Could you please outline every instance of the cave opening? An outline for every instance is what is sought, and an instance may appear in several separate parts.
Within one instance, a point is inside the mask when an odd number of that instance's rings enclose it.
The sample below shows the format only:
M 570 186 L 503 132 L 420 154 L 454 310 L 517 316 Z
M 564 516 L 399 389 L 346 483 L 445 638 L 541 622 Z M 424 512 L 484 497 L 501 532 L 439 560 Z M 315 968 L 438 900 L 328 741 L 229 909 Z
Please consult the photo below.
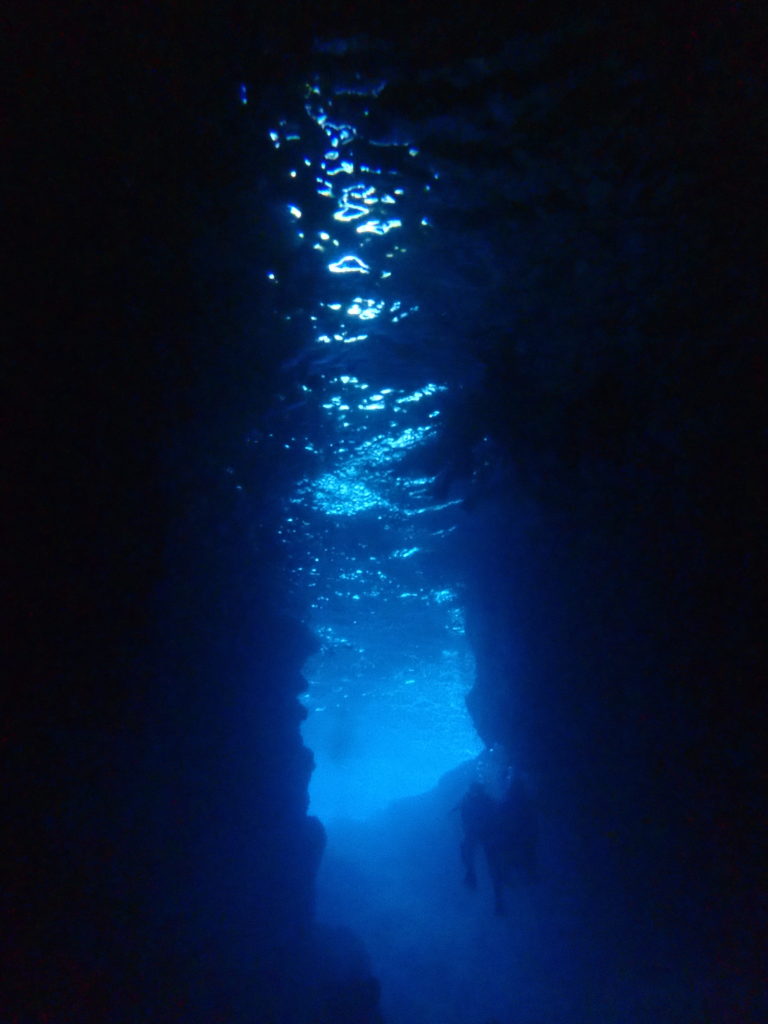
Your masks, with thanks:
M 385 1017 L 406 1024 L 430 1008 L 448 1021 L 486 1012 L 509 998 L 511 979 L 504 967 L 509 933 L 503 924 L 487 934 L 492 909 L 488 877 L 477 900 L 461 883 L 459 800 L 478 778 L 500 800 L 508 781 L 513 753 L 478 733 L 466 700 L 477 681 L 476 658 L 466 616 L 478 531 L 493 546 L 500 510 L 497 487 L 505 471 L 491 440 L 463 423 L 464 390 L 483 373 L 461 327 L 472 315 L 468 302 L 462 311 L 446 274 L 459 239 L 437 223 L 455 200 L 443 190 L 444 169 L 436 154 L 423 152 L 397 98 L 389 103 L 393 74 L 370 50 L 345 60 L 320 44 L 298 100 L 270 129 L 281 203 L 276 215 L 284 239 L 282 261 L 268 272 L 286 324 L 303 338 L 299 350 L 283 368 L 282 406 L 272 435 L 295 470 L 278 529 L 293 589 L 318 646 L 306 663 L 302 738 L 314 757 L 308 808 L 324 825 L 328 844 L 318 873 L 316 910 L 320 924 L 361 938 L 382 986 Z M 437 993 L 429 979 L 454 963 L 454 984 Z
M 368 127 L 388 80 L 364 62 L 352 70 L 332 66 L 318 46 L 317 69 L 307 74 L 300 103 L 270 131 L 285 197 L 281 210 L 288 254 L 280 271 L 267 276 L 286 296 L 285 318 L 306 340 L 286 372 L 285 450 L 299 450 L 301 467 L 278 532 L 288 554 L 293 585 L 309 602 L 309 623 L 320 645 L 306 666 L 304 739 L 317 763 L 310 786 L 310 810 L 326 822 L 334 818 L 365 818 L 392 800 L 428 790 L 449 769 L 477 755 L 482 748 L 464 703 L 474 680 L 473 656 L 466 635 L 455 547 L 467 481 L 440 480 L 437 467 L 444 461 L 446 409 L 457 383 L 456 345 L 421 292 L 415 268 L 430 260 L 433 194 L 439 175 L 405 131 L 386 124 Z
M 428 791 L 450 769 L 478 754 L 481 748 L 463 701 L 473 682 L 473 662 L 459 614 L 449 590 L 429 591 L 420 599 L 413 590 L 399 597 L 387 623 L 385 601 L 380 604 L 376 594 L 361 596 L 335 626 L 323 624 L 318 614 L 316 630 L 323 639 L 321 649 L 303 669 L 310 686 L 304 702 L 308 712 L 302 731 L 305 744 L 314 752 L 315 768 L 310 785 L 310 810 L 328 824 L 338 818 L 364 819 L 394 800 Z
M 594 65 L 577 18 L 547 37 L 486 41 L 483 55 L 413 48 L 410 64 L 367 36 L 314 42 L 310 62 L 271 123 L 274 259 L 265 276 L 287 345 L 277 403 L 258 442 L 284 465 L 280 538 L 296 606 L 318 641 L 305 667 L 303 740 L 314 756 L 308 807 L 325 825 L 327 841 L 314 895 L 317 920 L 335 930 L 331 946 L 343 950 L 342 933 L 359 936 L 371 957 L 358 976 L 373 972 L 382 982 L 381 1011 L 392 1024 L 465 1024 L 466 1020 L 611 1019 L 614 1006 L 630 1006 L 640 1022 L 670 1004 L 696 1015 L 709 997 L 696 965 L 720 940 L 675 880 L 688 839 L 680 803 L 711 800 L 683 765 L 686 733 L 703 725 L 681 697 L 675 674 L 710 671 L 693 651 L 687 619 L 702 623 L 709 590 L 696 560 L 701 549 L 719 546 L 717 515 L 698 537 L 688 529 L 689 510 L 709 493 L 708 459 L 681 423 L 690 408 L 701 441 L 714 387 L 696 354 L 722 343 L 702 339 L 698 300 L 683 299 L 674 260 L 681 237 L 706 250 L 666 128 L 651 115 L 675 73 L 652 56 L 640 72 L 629 44 L 615 64 L 607 54 Z M 478 778 L 501 796 L 517 771 L 531 784 L 539 814 L 540 877 L 508 892 L 511 914 L 495 913 L 487 873 L 476 893 L 461 884 L 459 802 Z

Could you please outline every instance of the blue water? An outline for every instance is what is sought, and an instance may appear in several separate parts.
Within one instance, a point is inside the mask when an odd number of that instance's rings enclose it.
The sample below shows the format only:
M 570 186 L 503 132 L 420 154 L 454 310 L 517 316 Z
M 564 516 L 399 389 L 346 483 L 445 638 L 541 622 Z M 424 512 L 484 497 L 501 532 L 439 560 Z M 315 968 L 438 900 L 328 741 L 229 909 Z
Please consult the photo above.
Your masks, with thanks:
M 461 494 L 439 493 L 430 455 L 440 442 L 444 404 L 456 382 L 440 337 L 442 309 L 420 304 L 414 262 L 428 270 L 433 190 L 440 175 L 423 160 L 410 137 L 378 138 L 366 131 L 367 119 L 386 82 L 357 74 L 345 79 L 309 75 L 302 107 L 276 123 L 269 135 L 281 158 L 286 199 L 283 209 L 284 242 L 292 253 L 283 277 L 300 264 L 309 293 L 286 312 L 303 342 L 302 356 L 286 368 L 285 449 L 302 451 L 306 460 L 285 508 L 280 536 L 290 557 L 293 588 L 309 599 L 311 626 L 321 640 L 320 650 L 304 668 L 309 683 L 303 736 L 317 763 L 310 787 L 311 810 L 327 822 L 334 818 L 364 818 L 393 800 L 429 790 L 446 771 L 482 750 L 463 702 L 473 682 L 474 662 L 465 634 L 461 597 L 448 564 Z M 403 373 L 403 355 L 410 352 L 408 371 Z M 271 272 L 279 293 L 282 276 Z

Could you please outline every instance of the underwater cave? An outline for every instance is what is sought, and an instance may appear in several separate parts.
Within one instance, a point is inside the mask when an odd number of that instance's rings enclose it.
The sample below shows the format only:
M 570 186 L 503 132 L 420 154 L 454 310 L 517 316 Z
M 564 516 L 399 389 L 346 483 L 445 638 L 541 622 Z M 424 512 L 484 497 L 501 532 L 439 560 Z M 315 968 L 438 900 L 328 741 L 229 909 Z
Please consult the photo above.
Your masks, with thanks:
M 9 545 L 12 670 L 4 742 L 10 763 L 7 914 L 0 1018 L 11 1021 L 311 1024 L 743 1024 L 765 1019 L 765 497 L 764 203 L 766 19 L 749 4 L 693 5 L 690 13 L 519 3 L 507 11 L 397 3 L 380 15 L 334 3 L 321 13 L 296 0 L 270 12 L 231 3 L 199 16 L 162 3 L 27 16 L 14 25 L 20 179 L 15 188 L 18 336 L 13 361 L 11 480 L 20 481 L 18 528 Z

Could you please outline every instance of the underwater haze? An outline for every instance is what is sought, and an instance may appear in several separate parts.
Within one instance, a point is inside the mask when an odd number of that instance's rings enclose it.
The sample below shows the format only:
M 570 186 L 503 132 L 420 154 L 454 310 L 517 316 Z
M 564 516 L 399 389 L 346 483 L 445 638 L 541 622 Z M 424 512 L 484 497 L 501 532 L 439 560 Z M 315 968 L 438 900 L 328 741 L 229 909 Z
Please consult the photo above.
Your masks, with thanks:
M 305 471 L 288 500 L 279 534 L 289 553 L 293 585 L 311 599 L 310 625 L 320 640 L 320 650 L 304 668 L 309 681 L 303 737 L 315 755 L 310 809 L 325 821 L 335 816 L 364 817 L 396 798 L 428 790 L 444 772 L 481 750 L 463 701 L 473 682 L 472 656 L 465 634 L 456 577 L 446 559 L 464 489 L 440 488 L 436 468 L 444 432 L 441 420 L 452 387 L 460 383 L 461 360 L 450 358 L 461 342 L 440 319 L 445 315 L 438 302 L 426 306 L 412 268 L 423 260 L 429 273 L 433 210 L 439 174 L 425 162 L 408 134 L 367 128 L 388 81 L 372 69 L 373 54 L 357 55 L 357 68 L 337 69 L 319 53 L 315 61 L 323 71 L 307 69 L 302 106 L 289 118 L 279 118 L 269 136 L 279 154 L 277 166 L 290 200 L 283 207 L 285 246 L 292 253 L 281 275 L 268 274 L 302 348 L 284 375 L 288 407 L 282 426 L 286 447 L 306 452 Z M 299 310 L 293 306 L 292 277 L 300 264 L 307 293 Z

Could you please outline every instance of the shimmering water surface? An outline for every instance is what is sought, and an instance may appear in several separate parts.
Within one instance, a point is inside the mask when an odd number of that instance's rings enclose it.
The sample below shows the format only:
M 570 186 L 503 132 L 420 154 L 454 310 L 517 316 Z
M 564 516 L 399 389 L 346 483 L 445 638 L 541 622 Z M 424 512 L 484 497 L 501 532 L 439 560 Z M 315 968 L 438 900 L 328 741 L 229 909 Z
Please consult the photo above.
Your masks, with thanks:
M 311 810 L 324 818 L 365 816 L 393 799 L 429 789 L 446 770 L 477 753 L 481 746 L 463 704 L 472 681 L 473 660 L 465 635 L 460 595 L 441 561 L 441 548 L 453 532 L 460 498 L 441 486 L 430 470 L 430 450 L 440 441 L 442 408 L 452 382 L 429 374 L 423 352 L 441 345 L 436 312 L 419 304 L 419 275 L 429 275 L 427 237 L 432 234 L 431 201 L 438 178 L 409 138 L 380 138 L 366 128 L 385 81 L 352 74 L 344 81 L 317 74 L 306 82 L 303 109 L 276 124 L 269 136 L 281 156 L 287 199 L 283 209 L 284 230 L 290 235 L 293 265 L 302 264 L 313 294 L 288 314 L 305 339 L 302 356 L 287 369 L 290 441 L 285 446 L 300 449 L 309 459 L 286 507 L 280 535 L 289 553 L 294 585 L 311 596 L 311 624 L 322 645 L 305 669 L 309 684 L 304 738 L 318 765 L 311 782 Z M 405 375 L 401 366 L 411 347 L 418 352 Z M 280 273 L 270 271 L 270 279 L 280 289 Z

